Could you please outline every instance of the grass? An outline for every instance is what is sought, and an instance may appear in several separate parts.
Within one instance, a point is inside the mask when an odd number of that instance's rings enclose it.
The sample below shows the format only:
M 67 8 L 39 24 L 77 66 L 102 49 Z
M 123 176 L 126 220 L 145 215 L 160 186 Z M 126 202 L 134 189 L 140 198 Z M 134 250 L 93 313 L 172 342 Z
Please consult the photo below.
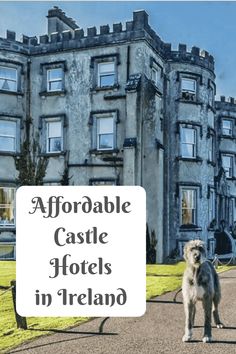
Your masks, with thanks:
M 185 268 L 185 262 L 180 262 L 173 265 L 147 265 L 146 270 L 147 277 L 146 278 L 146 298 L 149 299 L 156 296 L 163 294 L 167 292 L 176 290 L 181 287 L 182 280 L 182 276 Z M 217 270 L 218 273 L 231 269 L 232 269 L 232 266 L 219 266 Z
M 0 290 L 0 353 L 3 353 L 10 348 L 14 347 L 28 340 L 50 333 L 49 329 L 63 329 L 77 325 L 88 320 L 88 318 L 68 317 L 59 317 L 55 318 L 43 317 L 37 318 L 35 317 L 27 318 L 27 321 L 29 330 L 22 330 L 16 329 L 16 325 L 13 308 L 11 292 L 10 291 L 4 294 Z M 185 262 L 181 262 L 174 265 L 147 265 L 146 290 L 146 297 L 148 299 L 161 294 L 178 289 L 181 286 L 182 276 L 185 266 Z M 0 261 L 0 285 L 9 286 L 12 279 L 15 279 L 15 262 L 11 261 Z M 218 271 L 221 272 L 229 269 L 230 267 L 223 266 L 218 268 Z
M 27 318 L 27 322 L 29 330 L 23 331 L 25 330 L 16 329 L 16 324 L 14 315 L 11 291 L 6 292 L 8 293 L 3 294 L 4 291 L 0 291 L 0 353 L 4 353 L 8 349 L 16 346 L 30 339 L 50 333 L 49 330 L 45 332 L 41 330 L 58 329 L 62 329 L 70 327 L 88 320 L 88 318 L 68 317 L 41 317 L 39 318 L 35 317 Z M 0 261 L 0 285 L 5 286 L 9 286 L 12 279 L 15 279 L 15 262 L 11 261 Z

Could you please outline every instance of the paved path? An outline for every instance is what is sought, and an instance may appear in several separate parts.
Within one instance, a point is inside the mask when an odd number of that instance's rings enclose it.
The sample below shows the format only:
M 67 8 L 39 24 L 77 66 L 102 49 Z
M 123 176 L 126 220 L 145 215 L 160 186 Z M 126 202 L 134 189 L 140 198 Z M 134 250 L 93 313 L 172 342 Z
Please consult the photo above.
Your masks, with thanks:
M 213 328 L 213 336 L 214 342 L 209 344 L 202 343 L 201 340 L 203 329 L 202 310 L 200 306 L 196 318 L 196 326 L 194 330 L 194 340 L 190 343 L 182 343 L 181 339 L 183 334 L 184 322 L 182 299 L 181 295 L 178 296 L 179 303 L 173 303 L 173 292 L 156 298 L 147 303 L 147 310 L 145 316 L 138 318 L 118 318 L 108 319 L 104 324 L 104 332 L 107 334 L 99 335 L 98 330 L 102 320 L 98 318 L 64 333 L 58 333 L 48 336 L 40 338 L 9 352 L 9 353 L 32 354 L 133 354 L 232 354 L 236 354 L 236 270 L 232 270 L 221 274 L 221 282 L 223 299 L 220 307 L 222 320 L 226 327 L 222 330 Z

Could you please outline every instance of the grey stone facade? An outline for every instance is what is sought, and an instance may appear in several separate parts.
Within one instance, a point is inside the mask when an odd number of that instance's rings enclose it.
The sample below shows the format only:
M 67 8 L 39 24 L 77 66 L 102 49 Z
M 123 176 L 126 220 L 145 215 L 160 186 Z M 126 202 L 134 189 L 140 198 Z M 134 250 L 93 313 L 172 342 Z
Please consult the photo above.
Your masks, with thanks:
M 7 31 L 7 37 L 0 39 L 0 234 L 0 258 L 14 258 L 15 231 L 13 203 L 14 191 L 21 183 L 16 165 L 22 157 L 22 146 L 28 136 L 38 144 L 37 155 L 48 162 L 42 177 L 45 185 L 63 184 L 78 185 L 101 184 L 142 185 L 147 191 L 147 218 L 148 234 L 155 241 L 156 262 L 162 263 L 169 256 L 181 257 L 183 244 L 190 238 L 200 238 L 207 242 L 210 257 L 214 252 L 215 240 L 213 235 L 224 219 L 224 228 L 230 231 L 236 218 L 235 203 L 236 198 L 235 133 L 236 106 L 233 101 L 214 102 L 215 89 L 214 59 L 209 53 L 194 46 L 189 53 L 184 45 L 180 43 L 178 51 L 173 51 L 170 44 L 163 42 L 148 24 L 148 14 L 144 11 L 133 12 L 133 21 L 127 22 L 124 29 L 121 23 L 115 23 L 111 29 L 108 25 L 86 29 L 87 33 L 56 7 L 48 11 L 48 34 L 37 37 L 23 36 L 22 42 L 15 41 L 15 32 Z M 228 118 L 231 123 L 224 122 L 226 134 L 222 134 L 222 117 Z M 222 154 L 229 157 L 222 166 Z M 232 163 L 231 171 L 225 170 L 227 163 Z

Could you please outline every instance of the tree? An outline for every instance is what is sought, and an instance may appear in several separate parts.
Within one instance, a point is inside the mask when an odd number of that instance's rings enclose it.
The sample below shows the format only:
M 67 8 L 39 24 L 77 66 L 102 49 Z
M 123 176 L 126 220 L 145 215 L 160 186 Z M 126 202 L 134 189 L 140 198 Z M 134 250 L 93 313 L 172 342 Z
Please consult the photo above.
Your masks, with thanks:
M 24 141 L 21 146 L 21 154 L 15 157 L 15 162 L 16 168 L 19 172 L 18 179 L 17 177 L 17 182 L 19 186 L 28 185 L 42 185 L 44 176 L 45 176 L 48 162 L 48 158 L 39 154 L 41 154 L 39 142 L 39 137 L 34 135 L 30 133 L 31 129 L 30 130 L 32 120 L 29 117 L 25 122 L 25 137 Z

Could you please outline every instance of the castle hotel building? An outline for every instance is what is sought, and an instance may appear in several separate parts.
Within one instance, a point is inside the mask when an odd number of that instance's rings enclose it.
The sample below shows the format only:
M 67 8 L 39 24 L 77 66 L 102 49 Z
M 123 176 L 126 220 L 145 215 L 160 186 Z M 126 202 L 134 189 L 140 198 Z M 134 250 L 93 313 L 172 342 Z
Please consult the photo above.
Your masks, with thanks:
M 214 255 L 216 244 L 215 234 L 221 230 L 226 234 L 229 243 L 233 244 L 232 232 L 236 218 L 236 105 L 234 99 L 215 101 L 216 88 L 213 57 L 207 52 L 194 47 L 189 52 L 184 44 L 180 44 L 178 50 L 172 50 L 171 44 L 163 42 L 148 23 L 148 14 L 144 11 L 133 12 L 133 20 L 125 24 L 115 23 L 112 28 L 104 24 L 98 29 L 94 27 L 83 30 L 57 6 L 48 11 L 48 33 L 37 38 L 24 36 L 21 42 L 16 40 L 15 33 L 8 30 L 5 38 L 0 38 L 0 259 L 15 259 L 15 192 L 17 187 L 33 180 L 25 164 L 31 164 L 32 175 L 37 175 L 36 182 L 48 185 L 142 185 L 147 192 L 147 231 L 156 253 L 155 262 L 162 263 L 169 257 L 181 257 L 183 246 L 188 239 L 200 238 L 206 242 L 209 258 Z

